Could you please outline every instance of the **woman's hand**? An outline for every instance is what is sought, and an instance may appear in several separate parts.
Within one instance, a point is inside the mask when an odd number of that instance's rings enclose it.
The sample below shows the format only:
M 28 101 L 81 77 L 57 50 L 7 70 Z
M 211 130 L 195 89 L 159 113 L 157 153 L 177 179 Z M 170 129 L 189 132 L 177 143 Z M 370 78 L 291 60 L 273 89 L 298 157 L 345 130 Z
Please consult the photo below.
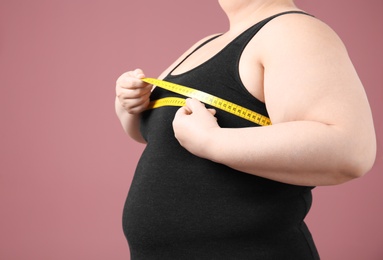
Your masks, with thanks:
M 214 116 L 216 112 L 214 109 L 208 109 L 198 100 L 190 98 L 186 100 L 186 105 L 178 110 L 173 121 L 173 127 L 176 138 L 182 146 L 190 152 L 197 156 L 205 158 L 207 157 L 206 150 L 210 136 L 213 134 L 214 130 L 219 129 L 219 124 L 218 126 L 217 120 Z
M 118 79 L 116 83 L 116 95 L 121 105 L 128 113 L 133 114 L 138 114 L 145 110 L 149 103 L 149 97 L 153 86 L 140 80 L 145 77 L 143 70 L 137 69 L 136 70 L 127 72 L 121 75 Z

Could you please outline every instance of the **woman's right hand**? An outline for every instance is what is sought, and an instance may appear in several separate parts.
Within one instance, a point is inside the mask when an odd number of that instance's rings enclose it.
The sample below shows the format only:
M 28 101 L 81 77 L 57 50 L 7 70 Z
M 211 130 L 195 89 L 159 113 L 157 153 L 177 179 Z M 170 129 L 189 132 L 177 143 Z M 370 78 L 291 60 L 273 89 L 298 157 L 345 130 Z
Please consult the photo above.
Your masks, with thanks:
M 128 113 L 133 114 L 138 114 L 144 111 L 148 106 L 150 101 L 149 97 L 152 89 L 152 85 L 144 82 L 140 79 L 146 77 L 141 69 L 135 69 L 137 70 L 127 72 L 121 75 L 118 79 L 116 83 L 116 95 L 121 105 Z

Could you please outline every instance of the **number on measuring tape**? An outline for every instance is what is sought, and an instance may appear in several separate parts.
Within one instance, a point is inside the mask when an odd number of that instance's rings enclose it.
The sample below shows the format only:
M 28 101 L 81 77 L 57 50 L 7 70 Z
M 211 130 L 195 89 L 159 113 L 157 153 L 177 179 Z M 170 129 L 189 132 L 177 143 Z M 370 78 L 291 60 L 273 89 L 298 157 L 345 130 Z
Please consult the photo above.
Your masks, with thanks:
M 266 126 L 271 125 L 271 120 L 267 117 L 263 115 L 231 102 L 212 95 L 211 94 L 181 85 L 153 78 L 143 78 L 142 81 L 181 95 L 192 98 L 195 98 L 204 103 L 220 109 L 227 112 L 255 123 L 259 125 Z M 168 106 L 184 106 L 186 102 L 184 98 L 168 97 L 152 101 L 147 109 L 154 109 L 159 107 Z

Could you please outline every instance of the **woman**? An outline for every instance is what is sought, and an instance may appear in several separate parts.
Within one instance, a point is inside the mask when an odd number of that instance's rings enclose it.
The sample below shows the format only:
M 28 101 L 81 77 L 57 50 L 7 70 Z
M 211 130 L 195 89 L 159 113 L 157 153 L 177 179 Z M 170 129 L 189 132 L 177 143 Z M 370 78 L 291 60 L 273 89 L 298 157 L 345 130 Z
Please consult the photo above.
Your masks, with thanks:
M 188 99 L 182 108 L 167 106 L 148 110 L 149 102 L 166 97 L 178 97 L 182 96 L 144 82 L 144 72 L 139 69 L 125 73 L 117 80 L 116 111 L 124 129 L 132 138 L 147 145 L 138 165 L 124 209 L 123 225 L 133 259 L 320 259 L 304 219 L 311 206 L 311 189 L 319 185 L 336 185 L 364 175 L 373 165 L 376 151 L 375 136 L 370 108 L 362 85 L 341 41 L 335 33 L 321 21 L 299 10 L 291 0 L 219 0 L 231 25 L 227 32 L 202 39 L 183 55 L 159 77 L 166 80 L 200 90 L 230 101 L 269 117 L 273 125 L 262 127 L 224 111 L 207 106 L 195 99 Z

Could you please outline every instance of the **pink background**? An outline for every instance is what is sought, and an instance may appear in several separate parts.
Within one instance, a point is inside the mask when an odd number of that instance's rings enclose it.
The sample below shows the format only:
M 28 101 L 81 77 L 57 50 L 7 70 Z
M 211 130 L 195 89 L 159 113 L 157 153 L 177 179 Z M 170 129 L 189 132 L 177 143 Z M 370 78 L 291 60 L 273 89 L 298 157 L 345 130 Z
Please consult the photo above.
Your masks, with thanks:
M 123 72 L 140 66 L 150 76 L 155 77 L 189 46 L 204 36 L 226 30 L 227 22 L 216 1 L 142 0 L 138 1 L 120 0 L 34 0 L 0 0 L 0 119 L 0 259 L 12 260 L 27 259 L 117 259 L 129 259 L 129 252 L 121 227 L 121 212 L 137 161 L 143 148 L 126 137 L 114 113 L 115 80 Z M 374 114 L 380 150 L 373 170 L 363 178 L 336 187 L 318 187 L 314 192 L 314 204 L 307 220 L 323 260 L 383 260 L 383 197 L 382 156 L 383 120 L 381 112 L 383 108 L 383 17 L 383 0 L 356 1 L 344 0 L 329 0 L 311 1 L 299 0 L 300 7 L 326 22 L 336 30 L 348 47 L 350 55 L 364 83 Z

